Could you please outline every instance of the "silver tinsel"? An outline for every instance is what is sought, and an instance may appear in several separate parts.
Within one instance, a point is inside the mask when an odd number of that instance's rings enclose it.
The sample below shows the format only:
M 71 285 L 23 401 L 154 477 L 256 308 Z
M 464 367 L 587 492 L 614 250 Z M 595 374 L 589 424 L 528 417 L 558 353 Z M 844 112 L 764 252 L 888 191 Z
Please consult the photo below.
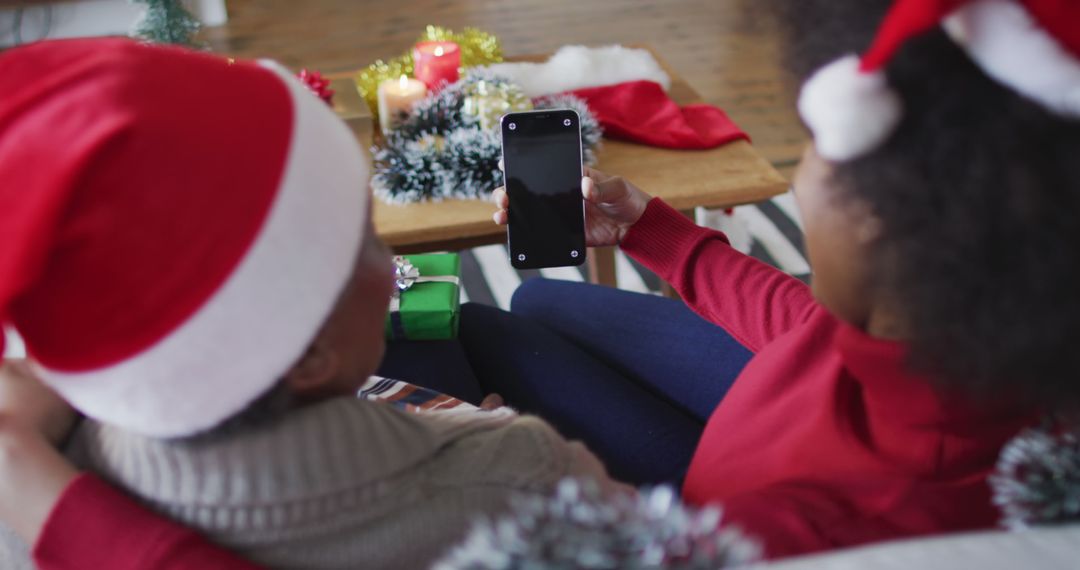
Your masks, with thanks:
M 669 487 L 646 489 L 633 496 L 622 495 L 609 499 L 602 497 L 595 484 L 568 479 L 561 482 L 554 497 L 518 497 L 513 501 L 511 514 L 495 520 L 478 520 L 464 542 L 433 566 L 433 570 L 483 570 L 658 569 L 701 570 L 748 564 L 760 558 L 760 548 L 735 528 L 721 528 L 721 511 L 715 508 L 695 509 L 682 505 L 675 490 Z
M 474 84 L 481 81 L 496 87 L 508 81 L 486 70 L 472 69 L 460 80 L 417 104 L 411 116 L 392 132 L 386 134 L 384 144 L 373 149 L 375 164 L 372 185 L 377 196 L 390 203 L 404 203 L 451 198 L 486 198 L 497 187 L 502 185 L 502 172 L 497 168 L 501 154 L 501 134 L 499 129 L 481 129 L 477 117 L 462 112 L 463 101 Z M 536 109 L 570 108 L 580 115 L 583 154 L 586 164 L 593 164 L 602 133 L 599 125 L 583 100 L 570 96 L 541 98 L 533 103 Z
M 1048 425 L 1042 428 L 1024 430 L 1004 446 L 999 458 L 995 474 L 990 477 L 995 503 L 1001 510 L 1003 527 L 1019 530 L 1041 525 L 1080 522 L 1080 438 L 1076 429 L 1065 429 Z

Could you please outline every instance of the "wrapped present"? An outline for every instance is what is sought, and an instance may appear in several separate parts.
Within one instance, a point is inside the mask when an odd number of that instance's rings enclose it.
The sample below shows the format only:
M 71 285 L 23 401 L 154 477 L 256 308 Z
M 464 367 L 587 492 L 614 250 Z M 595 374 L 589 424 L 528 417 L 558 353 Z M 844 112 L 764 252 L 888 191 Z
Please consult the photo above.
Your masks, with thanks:
M 425 254 L 427 255 L 394 256 L 396 288 L 391 300 L 385 328 L 387 339 L 430 340 L 456 338 L 460 311 L 460 257 L 456 254 Z

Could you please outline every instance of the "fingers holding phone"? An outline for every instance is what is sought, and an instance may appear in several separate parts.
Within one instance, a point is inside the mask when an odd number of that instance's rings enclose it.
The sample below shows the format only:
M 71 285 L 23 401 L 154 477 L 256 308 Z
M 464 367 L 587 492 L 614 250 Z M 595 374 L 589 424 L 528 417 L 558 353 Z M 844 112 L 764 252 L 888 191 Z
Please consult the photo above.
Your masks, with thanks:
M 594 247 L 618 245 L 630 227 L 641 217 L 651 197 L 620 177 L 609 175 L 601 171 L 586 167 L 584 176 L 581 181 L 581 193 L 585 203 L 585 234 L 587 247 Z M 510 201 L 504 186 L 493 191 L 492 200 L 497 209 L 493 215 L 494 222 L 499 225 L 508 225 Z
M 582 182 L 582 193 L 585 200 L 598 206 L 616 223 L 633 225 L 640 218 L 651 197 L 623 178 L 618 176 L 613 176 L 591 168 L 586 168 L 586 174 Z
M 493 219 L 496 224 L 502 226 L 507 225 L 509 217 L 508 211 L 509 209 L 509 199 L 503 186 L 493 190 L 492 199 L 497 208 L 493 215 Z

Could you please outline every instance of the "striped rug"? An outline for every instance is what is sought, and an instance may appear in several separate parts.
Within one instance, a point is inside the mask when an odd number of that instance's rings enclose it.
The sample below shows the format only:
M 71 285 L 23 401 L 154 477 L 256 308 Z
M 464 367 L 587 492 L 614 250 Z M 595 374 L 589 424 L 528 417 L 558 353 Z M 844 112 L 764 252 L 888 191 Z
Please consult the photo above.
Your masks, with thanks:
M 721 211 L 698 209 L 697 224 L 725 231 L 736 248 L 803 280 L 809 280 L 810 269 L 806 257 L 801 225 L 792 194 L 788 193 L 762 203 L 738 207 L 730 216 Z M 508 309 L 511 296 L 521 282 L 530 278 L 542 276 L 547 278 L 580 281 L 587 280 L 584 266 L 577 268 L 557 268 L 534 270 L 518 270 L 511 267 L 506 245 L 490 245 L 462 251 L 462 301 L 470 301 Z M 619 288 L 636 292 L 660 294 L 661 282 L 657 276 L 621 252 L 616 251 L 616 270 Z

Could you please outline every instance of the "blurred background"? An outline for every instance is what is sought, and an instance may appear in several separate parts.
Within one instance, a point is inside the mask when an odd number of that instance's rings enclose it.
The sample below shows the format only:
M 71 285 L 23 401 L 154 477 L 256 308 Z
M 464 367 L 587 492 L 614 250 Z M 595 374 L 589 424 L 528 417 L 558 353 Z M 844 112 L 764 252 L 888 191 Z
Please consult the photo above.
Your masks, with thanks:
M 361 68 L 376 59 L 392 57 L 408 50 L 428 23 L 453 28 L 475 26 L 500 37 L 506 55 L 547 53 L 567 44 L 648 43 L 710 103 L 721 107 L 752 136 L 755 147 L 786 175 L 790 175 L 805 139 L 778 68 L 776 38 L 766 19 L 753 15 L 753 0 L 192 0 L 185 3 L 205 25 L 200 37 L 215 51 L 241 57 L 272 57 L 295 69 L 306 68 L 329 72 Z M 90 0 L 59 2 L 0 0 L 0 47 L 52 36 L 126 34 L 143 8 L 126 0 Z
M 473 26 L 497 35 L 507 56 L 549 53 L 566 44 L 648 44 L 701 95 L 704 101 L 723 108 L 750 136 L 756 149 L 789 180 L 807 139 L 795 113 L 792 96 L 779 65 L 777 36 L 768 19 L 755 14 L 753 0 L 185 0 L 185 5 L 204 25 L 197 38 L 212 51 L 243 58 L 275 58 L 296 71 L 305 68 L 327 73 L 361 69 L 376 59 L 387 59 L 406 52 L 429 23 L 454 29 Z M 47 38 L 93 35 L 121 35 L 129 32 L 145 7 L 127 0 L 89 0 L 61 2 L 0 0 L 0 48 Z M 698 211 L 698 222 L 728 230 L 743 250 L 806 280 L 810 270 L 806 262 L 799 223 L 790 194 L 757 204 L 736 208 L 734 216 Z M 521 280 L 535 275 L 515 271 L 508 262 L 504 245 L 493 245 L 462 251 L 464 299 L 505 307 Z M 659 293 L 659 279 L 619 253 L 617 268 L 620 288 Z M 578 279 L 586 275 L 562 271 L 543 276 Z

